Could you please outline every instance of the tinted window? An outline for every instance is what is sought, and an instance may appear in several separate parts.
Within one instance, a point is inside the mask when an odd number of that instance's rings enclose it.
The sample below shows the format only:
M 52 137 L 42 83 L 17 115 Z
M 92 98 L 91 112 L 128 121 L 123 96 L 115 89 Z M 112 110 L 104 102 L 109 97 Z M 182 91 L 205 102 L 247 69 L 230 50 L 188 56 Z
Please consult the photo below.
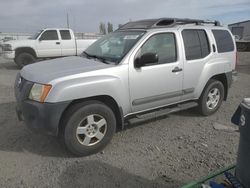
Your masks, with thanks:
M 61 39 L 64 40 L 71 40 L 71 36 L 69 30 L 60 30 Z
M 207 36 L 205 31 L 203 30 L 197 30 L 191 29 L 189 30 L 183 30 L 182 33 L 184 43 L 186 58 L 187 60 L 191 60 L 203 58 L 207 56 L 210 52 L 209 44 Z
M 49 31 L 45 31 L 40 38 L 42 40 L 58 40 L 58 38 L 57 31 L 55 30 L 47 30 Z
M 216 41 L 217 49 L 218 53 L 229 52 L 234 50 L 234 44 L 232 38 L 230 34 L 227 30 L 212 30 L 214 36 Z
M 175 62 L 177 59 L 176 46 L 175 35 L 172 33 L 163 33 L 161 34 L 157 34 L 149 38 L 140 49 L 139 54 L 140 56 L 146 53 L 155 53 L 157 54 L 159 59 L 158 64 L 168 63 Z

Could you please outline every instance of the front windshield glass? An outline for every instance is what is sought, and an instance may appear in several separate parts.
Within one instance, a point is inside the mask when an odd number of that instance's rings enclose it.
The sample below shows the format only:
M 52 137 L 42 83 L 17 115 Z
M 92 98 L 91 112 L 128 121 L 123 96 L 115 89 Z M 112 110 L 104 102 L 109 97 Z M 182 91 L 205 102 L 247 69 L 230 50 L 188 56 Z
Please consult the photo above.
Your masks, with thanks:
M 146 32 L 142 31 L 117 31 L 119 32 L 114 32 L 107 35 L 98 40 L 86 49 L 84 53 L 82 55 L 86 57 L 86 56 L 90 58 L 92 57 L 96 58 L 100 58 L 105 61 L 114 62 L 118 64 L 122 59 L 129 51 L 135 44 L 144 34 Z
M 44 30 L 41 30 L 37 32 L 31 37 L 28 39 L 35 40 L 36 40 L 43 31 Z

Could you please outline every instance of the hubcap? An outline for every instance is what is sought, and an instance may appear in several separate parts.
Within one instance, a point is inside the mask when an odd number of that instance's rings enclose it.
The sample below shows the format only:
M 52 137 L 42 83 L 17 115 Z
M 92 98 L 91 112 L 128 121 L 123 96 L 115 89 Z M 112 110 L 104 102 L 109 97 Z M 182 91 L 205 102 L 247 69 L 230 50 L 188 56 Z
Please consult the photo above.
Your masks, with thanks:
M 76 130 L 76 136 L 79 142 L 83 145 L 87 146 L 91 146 L 96 144 L 102 140 L 106 133 L 107 127 L 107 123 L 105 119 L 101 116 L 96 114 L 91 114 L 84 118 L 83 119 L 79 124 Z
M 208 94 L 207 100 L 206 104 L 208 109 L 212 110 L 217 107 L 218 104 L 220 99 L 220 92 L 218 88 L 213 88 L 213 90 L 212 88 Z

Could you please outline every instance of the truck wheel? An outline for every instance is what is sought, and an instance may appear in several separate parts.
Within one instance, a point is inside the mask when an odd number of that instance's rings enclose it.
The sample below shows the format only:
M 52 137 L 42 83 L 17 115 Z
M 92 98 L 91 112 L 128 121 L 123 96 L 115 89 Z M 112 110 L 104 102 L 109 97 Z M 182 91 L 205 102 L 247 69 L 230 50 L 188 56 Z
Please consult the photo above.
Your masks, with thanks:
M 15 63 L 21 68 L 25 66 L 26 65 L 34 63 L 36 59 L 35 58 L 32 54 L 24 52 L 19 54 L 18 54 L 16 58 L 15 59 Z
M 80 156 L 84 156 L 96 153 L 96 152 L 100 151 L 108 144 L 116 130 L 116 119 L 114 114 L 112 110 L 106 105 L 100 102 L 96 101 L 87 101 L 89 102 L 80 103 L 73 106 L 66 112 L 66 115 L 63 121 L 64 126 L 63 139 L 66 146 L 69 151 L 76 155 Z
M 218 110 L 221 105 L 222 101 L 224 97 L 224 87 L 222 83 L 222 82 L 219 81 L 214 79 L 210 79 L 212 80 L 209 80 L 204 90 L 203 91 L 201 96 L 199 100 L 199 110 L 202 115 L 206 116 L 210 115 L 214 113 Z

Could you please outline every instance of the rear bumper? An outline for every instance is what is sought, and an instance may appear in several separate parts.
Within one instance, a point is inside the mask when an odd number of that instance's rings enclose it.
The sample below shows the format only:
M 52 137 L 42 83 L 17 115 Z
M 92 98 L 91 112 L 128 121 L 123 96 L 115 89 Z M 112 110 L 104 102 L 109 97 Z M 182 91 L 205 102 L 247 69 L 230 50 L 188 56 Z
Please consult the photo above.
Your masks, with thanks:
M 42 103 L 34 101 L 28 100 L 27 100 L 17 103 L 16 110 L 17 115 L 19 120 L 24 121 L 28 128 L 29 128 L 33 131 L 48 135 L 56 136 L 58 135 L 59 125 L 60 120 L 63 113 L 66 108 L 69 104 L 71 102 L 49 103 Z

